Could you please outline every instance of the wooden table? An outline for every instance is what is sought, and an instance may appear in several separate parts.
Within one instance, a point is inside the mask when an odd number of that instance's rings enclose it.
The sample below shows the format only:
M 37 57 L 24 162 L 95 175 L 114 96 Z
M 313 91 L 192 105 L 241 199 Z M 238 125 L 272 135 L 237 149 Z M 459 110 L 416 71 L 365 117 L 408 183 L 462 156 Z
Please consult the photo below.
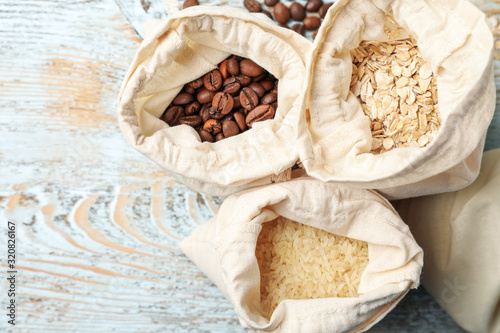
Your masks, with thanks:
M 153 163 L 131 148 L 119 130 L 116 117 L 116 100 L 121 81 L 144 35 L 143 24 L 148 18 L 162 18 L 168 15 L 161 0 L 2 0 L 0 4 L 0 108 L 0 169 L 1 273 L 2 286 L 7 287 L 7 221 L 14 221 L 16 230 L 16 327 L 6 324 L 7 288 L 1 291 L 0 331 L 39 332 L 241 332 L 235 312 L 219 291 L 179 250 L 179 241 L 217 211 L 222 200 L 193 192 L 174 180 Z M 372 332 L 460 332 L 458 327 L 423 289 L 411 292 Z M 486 149 L 500 147 L 500 115 L 498 111 L 489 131 Z M 479 7 L 490 15 L 500 14 L 500 2 L 476 1 Z M 500 79 L 500 62 L 495 71 Z

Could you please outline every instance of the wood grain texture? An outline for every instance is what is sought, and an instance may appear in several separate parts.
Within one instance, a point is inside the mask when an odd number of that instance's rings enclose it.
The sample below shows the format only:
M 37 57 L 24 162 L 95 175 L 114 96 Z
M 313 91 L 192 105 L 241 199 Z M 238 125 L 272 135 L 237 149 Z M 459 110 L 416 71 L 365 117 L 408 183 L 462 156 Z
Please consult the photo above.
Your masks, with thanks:
M 193 192 L 170 177 L 157 166 L 131 148 L 119 130 L 116 118 L 116 99 L 122 79 L 144 35 L 144 23 L 150 18 L 163 18 L 168 15 L 162 0 L 5 0 L 0 3 L 0 54 L 0 107 L 2 111 L 0 145 L 0 248 L 6 249 L 6 220 L 17 221 L 17 317 L 15 330 L 6 323 L 4 311 L 0 311 L 0 332 L 242 332 L 233 308 L 220 292 L 179 250 L 179 241 L 216 212 L 222 200 Z M 410 293 L 386 318 L 370 331 L 376 332 L 462 332 L 424 290 L 420 289 Z M 498 110 L 488 133 L 486 148 L 500 147 L 500 114 Z M 499 2 L 475 1 L 482 10 L 498 18 Z M 0 276 L 3 282 L 0 298 L 1 308 L 5 303 L 6 257 L 1 256 Z M 201 4 L 213 4 L 241 6 L 241 1 L 216 1 L 200 0 Z M 496 59 L 496 81 L 500 85 L 500 52 Z M 500 27 L 494 33 L 500 39 Z

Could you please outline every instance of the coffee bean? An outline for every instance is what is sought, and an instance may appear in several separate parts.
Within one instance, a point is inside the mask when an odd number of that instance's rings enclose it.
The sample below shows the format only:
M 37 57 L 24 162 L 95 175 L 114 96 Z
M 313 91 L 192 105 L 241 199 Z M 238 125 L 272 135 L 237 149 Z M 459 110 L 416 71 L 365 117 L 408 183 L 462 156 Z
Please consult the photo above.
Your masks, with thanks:
M 267 77 L 267 73 L 266 73 L 263 71 L 261 75 L 257 76 L 252 78 L 252 82 L 258 82 L 262 80 Z
M 185 84 L 187 85 L 184 85 L 183 90 L 185 92 L 192 95 L 195 94 L 196 90 L 197 89 L 195 89 L 191 86 L 189 84 Z
M 279 23 L 279 26 L 284 28 L 289 29 L 290 27 L 286 24 Z
M 223 122 L 222 126 L 222 130 L 225 138 L 227 138 L 236 135 L 240 132 L 239 127 L 236 122 L 231 120 L 226 120 L 228 121 Z
M 179 124 L 179 119 L 185 116 L 185 114 L 183 108 L 179 106 L 173 106 L 166 111 L 163 117 L 163 120 L 170 126 L 174 126 Z
M 278 109 L 278 105 L 277 101 L 271 104 L 271 105 L 275 111 L 276 110 Z
M 274 117 L 275 111 L 271 105 L 259 105 L 251 111 L 250 111 L 246 117 L 246 123 L 248 127 L 252 127 L 253 123 L 271 119 Z
M 226 79 L 223 84 L 223 91 L 231 95 L 236 93 L 240 91 L 241 85 L 236 81 L 235 77 L 231 77 L 227 79 Z
M 220 133 L 216 135 L 215 141 L 217 142 L 225 138 L 223 133 Z
M 273 19 L 272 15 L 269 11 L 263 10 L 261 13 L 265 15 L 271 19 L 271 20 Z
M 250 88 L 246 87 L 245 86 L 240 93 L 240 102 L 243 108 L 250 110 L 254 109 L 258 104 L 258 97 L 256 93 Z
M 314 32 L 312 36 L 313 41 L 316 37 L 318 33 L 318 30 L 314 31 Z
M 232 96 L 225 92 L 218 92 L 214 97 L 212 101 L 212 108 L 217 111 L 215 112 L 220 112 L 224 115 L 228 114 L 232 110 L 234 105 L 234 101 Z
M 239 67 L 240 72 L 244 75 L 248 76 L 249 77 L 256 77 L 262 74 L 263 70 L 260 66 L 251 60 L 249 59 L 245 59 L 240 62 Z
M 233 96 L 233 98 L 234 104 L 233 109 L 237 109 L 241 108 L 240 98 L 239 95 L 235 95 L 237 96 Z
M 264 95 L 261 100 L 261 104 L 270 104 L 274 103 L 277 99 L 277 94 L 273 93 L 269 93 L 265 95 Z
M 218 120 L 222 119 L 224 116 L 224 114 L 219 110 L 215 109 L 212 107 L 209 108 L 209 113 L 211 117 L 212 118 Z
M 186 93 L 180 93 L 174 98 L 173 103 L 173 104 L 178 105 L 184 105 L 192 102 L 194 99 L 193 95 Z
M 197 89 L 203 86 L 203 77 L 199 78 L 188 83 L 188 85 L 195 89 Z
M 223 123 L 224 121 L 233 120 L 234 120 L 234 118 L 233 114 L 228 114 L 224 116 L 221 121 Z
M 308 1 L 306 4 L 305 9 L 309 12 L 317 12 L 322 5 L 323 5 L 323 1 L 321 0 L 308 0 Z
M 264 3 L 268 6 L 272 7 L 276 5 L 279 1 L 280 0 L 264 0 Z
M 204 87 L 210 91 L 216 91 L 221 87 L 223 80 L 222 81 L 222 76 L 219 70 L 213 70 L 205 75 L 203 81 Z
M 220 133 L 222 130 L 222 126 L 220 122 L 218 120 L 214 119 L 209 119 L 203 126 L 203 130 L 204 130 L 213 135 L 216 134 Z
M 212 135 L 207 131 L 202 129 L 202 130 L 199 131 L 199 135 L 201 139 L 202 142 L 214 142 L 214 139 Z
M 324 18 L 325 17 L 328 10 L 333 4 L 334 3 L 326 3 L 322 5 L 318 11 L 319 16 L 322 18 Z
M 201 107 L 199 102 L 195 101 L 194 101 L 185 106 L 185 114 L 188 116 L 192 115 L 196 113 L 200 110 Z
M 235 76 L 236 81 L 243 87 L 244 87 L 248 86 L 251 82 L 251 78 L 245 75 L 241 74 Z
M 248 87 L 255 91 L 255 92 L 260 99 L 265 94 L 265 90 L 263 86 L 260 83 L 256 82 L 252 82 Z
M 216 93 L 207 89 L 202 89 L 197 95 L 197 101 L 202 104 L 209 103 L 211 102 L 215 94 Z
M 303 36 L 305 35 L 305 30 L 304 25 L 303 25 L 299 23 L 295 23 L 297 24 L 292 25 L 291 29 Z
M 199 126 L 202 122 L 202 118 L 198 115 L 194 115 L 190 116 L 186 116 L 179 119 L 179 123 L 182 124 L 188 125 L 192 127 L 196 127 Z
M 285 24 L 290 18 L 290 13 L 288 8 L 283 4 L 279 2 L 274 7 L 274 15 L 275 19 L 278 23 Z
M 251 12 L 259 12 L 261 11 L 261 7 L 260 3 L 256 0 L 244 0 L 244 4 L 245 8 Z
M 226 59 L 220 64 L 219 68 L 220 74 L 221 72 L 222 77 L 224 80 L 228 78 L 228 72 L 227 67 L 228 59 Z
M 185 9 L 189 7 L 195 6 L 199 4 L 197 0 L 186 0 L 183 5 L 183 9 Z
M 266 91 L 268 91 L 274 88 L 274 83 L 272 81 L 268 80 L 264 80 L 260 82 L 260 83 Z
M 243 131 L 247 129 L 247 126 L 245 120 L 246 116 L 243 113 L 239 112 L 235 112 L 233 115 L 234 119 L 236 122 L 241 131 Z
M 306 12 L 305 8 L 302 4 L 295 2 L 291 4 L 290 8 L 289 6 L 290 14 L 290 15 L 292 19 L 298 21 L 302 21 L 306 16 Z
M 201 109 L 199 113 L 204 123 L 207 121 L 213 117 L 210 114 L 210 108 L 211 108 L 209 104 L 204 104 Z
M 314 16 L 308 16 L 310 17 L 306 17 L 303 21 L 304 27 L 306 30 L 313 30 L 318 29 L 321 23 L 319 18 Z
M 234 76 L 239 74 L 239 64 L 237 60 L 233 58 L 229 59 L 228 58 L 227 66 L 227 70 L 229 74 Z

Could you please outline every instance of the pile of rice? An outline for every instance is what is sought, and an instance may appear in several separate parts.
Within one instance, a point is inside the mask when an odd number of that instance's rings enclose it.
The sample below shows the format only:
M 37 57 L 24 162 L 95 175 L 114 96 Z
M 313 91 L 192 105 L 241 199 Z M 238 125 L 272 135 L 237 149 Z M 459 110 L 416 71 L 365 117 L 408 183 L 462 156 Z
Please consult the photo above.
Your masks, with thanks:
M 280 302 L 285 299 L 309 299 L 329 297 L 356 297 L 362 273 L 368 264 L 368 246 L 366 242 L 332 234 L 320 229 L 315 228 L 280 217 L 275 220 L 263 224 L 263 228 L 259 235 L 256 248 L 256 254 L 261 276 L 261 285 L 260 285 L 262 313 L 266 318 L 270 318 L 271 314 Z

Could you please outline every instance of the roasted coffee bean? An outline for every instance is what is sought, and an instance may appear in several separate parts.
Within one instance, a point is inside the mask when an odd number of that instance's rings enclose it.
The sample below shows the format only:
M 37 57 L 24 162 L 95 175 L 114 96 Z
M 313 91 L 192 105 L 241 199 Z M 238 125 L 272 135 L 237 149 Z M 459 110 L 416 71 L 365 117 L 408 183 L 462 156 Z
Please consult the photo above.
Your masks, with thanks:
M 211 102 L 215 94 L 215 92 L 207 89 L 202 89 L 197 95 L 197 101 L 202 104 L 209 103 Z
M 225 92 L 218 92 L 214 97 L 212 101 L 212 108 L 217 111 L 215 112 L 220 112 L 224 115 L 228 114 L 233 109 L 234 103 L 233 97 L 229 94 Z
M 273 19 L 272 15 L 269 11 L 265 10 L 264 9 L 261 13 L 265 15 L 271 19 L 271 20 Z
M 312 36 L 313 41 L 316 37 L 318 33 L 318 30 L 314 31 L 314 32 Z
M 268 80 L 264 80 L 260 82 L 260 83 L 266 91 L 268 91 L 274 88 L 274 83 L 272 81 Z
M 173 103 L 173 104 L 178 105 L 184 105 L 192 102 L 194 99 L 193 95 L 186 93 L 180 93 L 174 98 Z
M 227 68 L 228 59 L 226 59 L 220 64 L 219 69 L 220 72 L 222 76 L 223 80 L 227 79 L 229 76 Z
M 203 77 L 199 78 L 188 83 L 188 85 L 195 89 L 197 89 L 203 86 Z
M 277 94 L 273 93 L 269 93 L 265 95 L 264 95 L 261 100 L 261 104 L 270 104 L 274 103 L 277 99 Z
M 179 106 L 173 106 L 166 111 L 163 117 L 163 119 L 168 125 L 173 126 L 178 125 L 179 123 L 179 119 L 185 116 L 185 114 L 183 108 Z
M 202 142 L 214 142 L 214 139 L 212 135 L 207 131 L 202 129 L 202 130 L 199 131 L 199 135 L 201 139 Z
M 234 104 L 233 109 L 237 109 L 241 108 L 241 105 L 239 95 L 235 95 L 237 96 L 233 96 L 233 98 Z
M 229 74 L 234 76 L 239 74 L 239 64 L 237 60 L 233 58 L 229 58 L 227 64 L 227 70 Z
M 216 135 L 215 141 L 217 142 L 225 138 L 223 133 L 220 133 Z
M 186 0 L 183 5 L 183 9 L 185 9 L 189 7 L 195 6 L 199 4 L 197 0 Z
M 290 27 L 286 24 L 279 23 L 279 26 L 284 28 L 289 29 Z
M 222 130 L 225 138 L 227 138 L 236 135 L 240 132 L 239 127 L 236 122 L 231 120 L 226 120 L 228 121 L 224 121 L 222 125 Z
M 306 12 L 305 8 L 302 4 L 295 2 L 291 4 L 289 8 L 291 18 L 294 20 L 298 21 L 302 21 L 306 16 Z
M 194 115 L 190 116 L 186 116 L 179 119 L 179 123 L 182 124 L 188 125 L 192 127 L 196 127 L 199 126 L 202 122 L 202 118 L 198 115 Z
M 308 16 L 310 17 L 306 17 L 303 21 L 304 27 L 306 30 L 313 30 L 318 29 L 321 23 L 319 18 L 314 16 Z
M 258 97 L 256 93 L 250 88 L 246 87 L 245 86 L 240 93 L 240 102 L 243 108 L 250 110 L 254 109 L 258 104 Z
M 234 120 L 234 115 L 232 114 L 228 114 L 226 115 L 222 118 L 221 122 L 224 123 L 224 121 L 233 120 Z
M 305 35 L 305 30 L 304 25 L 303 25 L 299 23 L 295 23 L 297 24 L 292 25 L 291 29 L 303 36 Z
M 185 106 L 185 114 L 188 116 L 198 113 L 201 107 L 200 103 L 196 101 L 194 101 Z
M 271 105 L 275 111 L 276 110 L 278 109 L 278 105 L 277 101 L 271 104 Z
M 192 95 L 195 94 L 196 90 L 197 89 L 195 89 L 191 86 L 189 84 L 185 84 L 183 88 L 184 92 L 185 92 Z
M 317 12 L 323 4 L 323 1 L 321 0 L 308 0 L 308 2 L 306 4 L 305 9 L 309 12 Z
M 211 108 L 209 104 L 204 104 L 201 109 L 199 115 L 201 116 L 204 123 L 210 119 L 213 117 L 210 114 L 210 108 Z
M 261 7 L 260 3 L 256 0 L 244 0 L 244 5 L 247 10 L 251 12 L 259 12 L 261 11 Z
M 209 108 L 209 113 L 211 117 L 212 118 L 218 120 L 222 119 L 224 117 L 224 113 L 223 115 L 222 111 L 217 110 L 212 107 Z
M 203 81 L 203 83 L 206 89 L 210 91 L 217 91 L 221 86 L 223 81 L 222 76 L 219 70 L 213 70 L 205 75 Z
M 258 82 L 262 80 L 267 77 L 267 73 L 263 71 L 261 75 L 257 76 L 252 78 L 252 82 Z
M 280 0 L 264 0 L 264 3 L 268 6 L 272 7 L 276 5 L 279 1 Z
M 285 24 L 290 18 L 290 13 L 288 8 L 283 4 L 279 2 L 274 7 L 274 11 L 273 9 L 275 19 L 278 23 Z
M 222 126 L 220 122 L 218 120 L 214 119 L 209 119 L 203 126 L 203 130 L 204 130 L 213 135 L 220 133 L 222 130 Z
M 243 131 L 247 129 L 247 126 L 245 120 L 246 116 L 243 113 L 239 112 L 235 112 L 233 115 L 234 119 L 236 122 L 241 131 Z
M 256 82 L 252 82 L 248 87 L 255 91 L 255 92 L 260 99 L 265 94 L 265 90 L 263 86 L 260 83 Z
M 246 117 L 246 123 L 248 127 L 252 127 L 253 123 L 271 119 L 274 117 L 275 112 L 274 108 L 270 105 L 259 105 L 251 111 L 250 111 Z
M 227 93 L 232 95 L 239 92 L 241 85 L 236 81 L 235 77 L 231 77 L 227 79 L 226 79 L 223 84 L 223 91 Z
M 319 16 L 322 18 L 324 18 L 325 17 L 328 10 L 333 4 L 334 3 L 326 3 L 322 5 L 318 11 Z
M 248 86 L 251 82 L 251 78 L 245 75 L 241 74 L 237 75 L 236 74 L 235 78 L 239 84 L 243 87 L 244 87 Z
M 263 70 L 260 66 L 251 60 L 249 59 L 245 59 L 240 62 L 239 67 L 240 73 L 249 77 L 256 77 L 262 74 Z

